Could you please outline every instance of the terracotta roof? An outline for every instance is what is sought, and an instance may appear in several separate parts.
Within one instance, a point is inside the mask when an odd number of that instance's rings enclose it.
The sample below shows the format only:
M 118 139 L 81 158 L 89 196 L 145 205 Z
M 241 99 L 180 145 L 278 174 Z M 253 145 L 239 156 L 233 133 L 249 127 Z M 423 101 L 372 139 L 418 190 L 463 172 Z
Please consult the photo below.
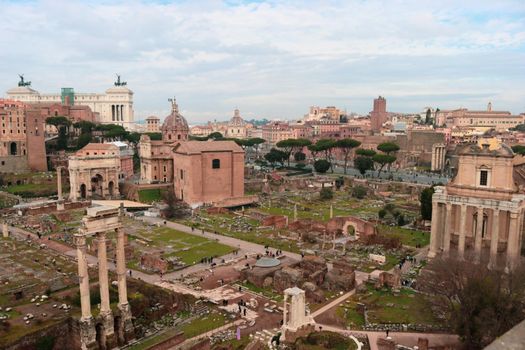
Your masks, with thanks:
M 81 151 L 86 150 L 118 150 L 118 147 L 113 144 L 105 143 L 89 143 L 81 149 Z
M 243 149 L 233 141 L 186 141 L 179 144 L 175 146 L 174 151 L 176 153 L 182 153 L 191 154 L 205 152 L 240 152 L 244 153 Z

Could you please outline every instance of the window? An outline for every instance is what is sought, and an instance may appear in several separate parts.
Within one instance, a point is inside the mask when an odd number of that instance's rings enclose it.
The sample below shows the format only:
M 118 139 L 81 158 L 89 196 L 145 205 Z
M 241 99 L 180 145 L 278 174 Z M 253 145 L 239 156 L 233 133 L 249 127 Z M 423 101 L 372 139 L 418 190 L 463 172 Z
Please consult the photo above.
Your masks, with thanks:
M 183 176 L 184 174 L 182 168 L 180 171 L 180 178 L 181 180 L 185 177 Z
M 219 169 L 220 167 L 220 160 L 218 159 L 213 159 L 212 162 L 212 168 L 215 169 Z
M 480 173 L 480 186 L 487 186 L 488 184 L 488 171 L 486 170 L 481 170 Z

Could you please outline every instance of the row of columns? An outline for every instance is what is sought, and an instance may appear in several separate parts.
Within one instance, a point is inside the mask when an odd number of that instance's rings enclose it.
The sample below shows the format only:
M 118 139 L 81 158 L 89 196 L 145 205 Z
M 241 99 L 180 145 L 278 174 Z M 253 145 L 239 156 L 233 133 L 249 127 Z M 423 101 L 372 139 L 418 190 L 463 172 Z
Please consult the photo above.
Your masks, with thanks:
M 81 329 L 82 347 L 89 350 L 89 344 L 91 344 L 96 340 L 96 331 L 91 310 L 89 280 L 87 256 L 86 249 L 86 235 L 80 233 L 75 235 L 77 251 L 79 283 L 80 287 L 81 311 Z M 101 300 L 100 307 L 100 316 L 102 320 L 108 347 L 111 348 L 114 346 L 114 320 L 110 305 L 109 286 L 107 260 L 107 243 L 106 232 L 100 232 L 96 234 L 98 249 L 98 272 L 100 296 Z M 118 307 L 120 311 L 122 324 L 120 337 L 124 342 L 123 335 L 132 328 L 130 308 L 127 297 L 125 256 L 125 240 L 123 228 L 120 228 L 115 230 L 117 235 L 116 250 L 116 263 L 118 286 Z
M 111 105 L 112 113 L 112 121 L 124 121 L 124 105 Z
M 454 205 L 450 203 L 442 203 L 434 201 L 432 204 L 432 214 L 431 239 L 430 245 L 429 258 L 434 257 L 442 249 L 444 255 L 448 256 L 450 249 L 450 242 L 454 229 L 454 224 L 453 215 Z M 492 216 L 492 222 L 490 242 L 490 249 L 489 268 L 495 268 L 497 265 L 498 246 L 500 233 L 500 208 L 485 208 L 481 206 L 477 206 L 477 217 L 474 241 L 474 261 L 479 263 L 481 259 L 483 222 L 485 213 Z M 506 266 L 509 270 L 515 268 L 518 262 L 520 251 L 520 229 L 523 225 L 523 216 L 519 210 L 509 212 L 509 219 L 506 255 Z M 465 254 L 466 231 L 467 225 L 467 204 L 460 204 L 458 254 L 459 259 L 463 259 Z M 485 230 L 488 231 L 488 224 Z
M 445 156 L 446 150 L 445 145 L 441 144 L 437 144 L 433 146 L 431 165 L 431 170 L 434 171 L 440 171 L 444 168 L 445 162 Z

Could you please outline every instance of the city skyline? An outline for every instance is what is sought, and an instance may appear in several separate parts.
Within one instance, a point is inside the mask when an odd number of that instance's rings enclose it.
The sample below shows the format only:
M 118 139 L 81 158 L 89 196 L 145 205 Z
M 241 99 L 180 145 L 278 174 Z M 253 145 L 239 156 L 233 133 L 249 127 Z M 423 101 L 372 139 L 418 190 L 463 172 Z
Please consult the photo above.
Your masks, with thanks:
M 420 112 L 423 107 L 485 109 L 488 102 L 492 102 L 495 110 L 510 110 L 514 115 L 525 112 L 525 93 L 522 88 L 525 75 L 525 7 L 521 1 L 491 2 L 467 2 L 461 6 L 450 2 L 413 2 L 409 3 L 379 2 L 333 2 L 327 3 L 279 2 L 141 2 L 110 4 L 99 2 L 23 2 L 1 1 L 0 28 L 12 34 L 0 38 L 4 50 L 0 55 L 4 64 L 0 68 L 0 89 L 3 93 L 17 84 L 17 73 L 24 73 L 34 89 L 42 93 L 57 93 L 61 87 L 73 87 L 78 92 L 101 92 L 113 85 L 114 73 L 120 73 L 134 94 L 136 121 L 153 114 L 163 118 L 169 113 L 168 97 L 177 96 L 182 112 L 192 124 L 229 119 L 237 106 L 244 118 L 297 119 L 306 113 L 309 105 L 334 105 L 343 110 L 365 114 L 372 110 L 372 100 L 379 95 L 387 97 L 389 112 Z

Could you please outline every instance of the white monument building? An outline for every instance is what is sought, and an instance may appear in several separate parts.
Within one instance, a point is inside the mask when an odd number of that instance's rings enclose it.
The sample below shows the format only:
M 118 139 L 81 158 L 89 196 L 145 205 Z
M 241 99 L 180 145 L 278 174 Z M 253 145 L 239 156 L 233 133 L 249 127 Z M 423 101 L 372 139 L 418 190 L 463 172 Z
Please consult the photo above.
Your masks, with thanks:
M 100 118 L 99 122 L 105 124 L 117 124 L 129 129 L 133 128 L 134 121 L 133 100 L 133 92 L 127 87 L 127 83 L 120 80 L 120 76 L 117 75 L 117 80 L 112 87 L 106 90 L 105 93 L 75 93 L 73 88 L 62 88 L 61 93 L 51 94 L 42 94 L 31 88 L 31 82 L 25 82 L 22 74 L 18 86 L 7 91 L 7 98 L 30 104 L 43 103 L 58 103 L 74 105 L 82 105 L 89 106 L 93 112 L 98 113 Z

